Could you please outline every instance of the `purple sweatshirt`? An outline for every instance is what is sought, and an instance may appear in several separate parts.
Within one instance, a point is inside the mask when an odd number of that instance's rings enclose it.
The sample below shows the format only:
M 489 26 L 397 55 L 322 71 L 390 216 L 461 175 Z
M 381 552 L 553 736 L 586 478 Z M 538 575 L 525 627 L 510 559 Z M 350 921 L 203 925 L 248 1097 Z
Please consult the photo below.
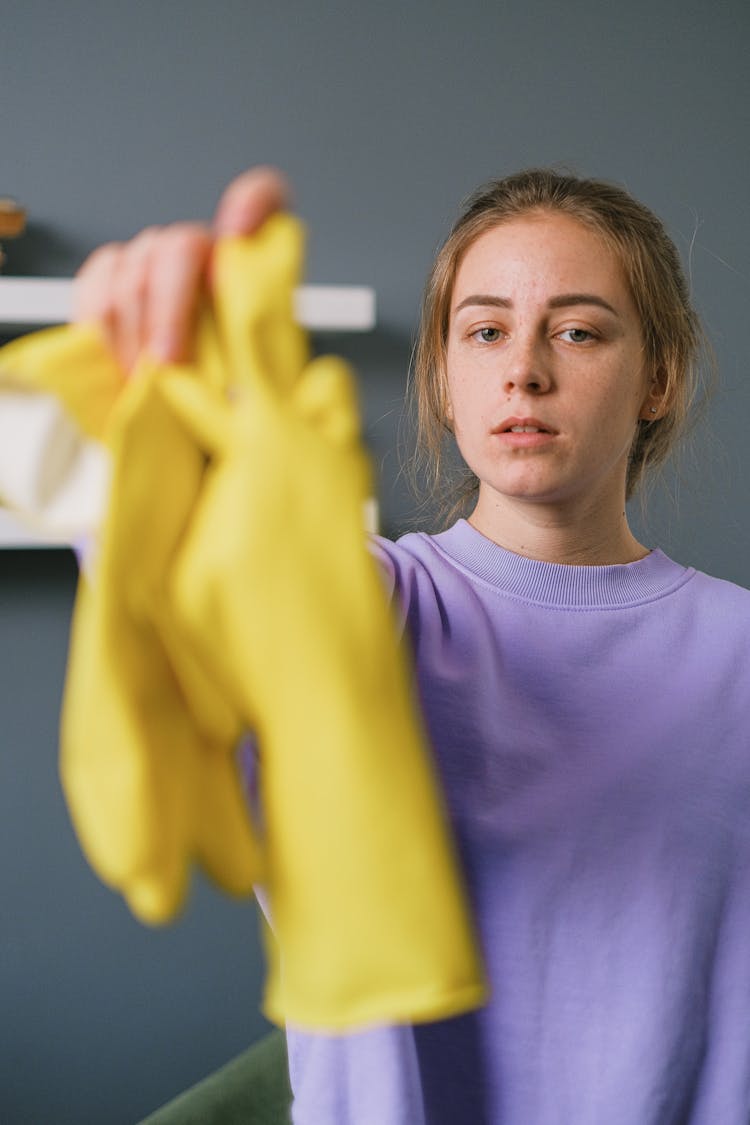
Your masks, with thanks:
M 461 854 L 492 987 L 491 1002 L 479 1012 L 423 1026 L 375 1028 L 337 1037 L 287 1030 L 296 1125 L 747 1125 L 750 1120 L 750 591 L 682 567 L 657 550 L 632 565 L 583 567 L 543 563 L 506 552 L 462 521 L 438 536 L 414 535 L 375 545 L 414 645 L 422 701 Z

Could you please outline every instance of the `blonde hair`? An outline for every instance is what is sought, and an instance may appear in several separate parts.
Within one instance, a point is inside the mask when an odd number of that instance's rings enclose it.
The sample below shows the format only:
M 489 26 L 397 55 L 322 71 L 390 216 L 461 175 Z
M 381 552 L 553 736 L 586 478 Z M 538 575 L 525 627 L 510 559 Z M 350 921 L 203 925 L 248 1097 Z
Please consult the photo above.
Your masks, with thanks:
M 638 422 L 629 460 L 626 494 L 630 499 L 648 471 L 663 463 L 687 428 L 701 381 L 700 356 L 708 348 L 700 322 L 691 304 L 688 287 L 677 249 L 659 219 L 646 207 L 614 183 L 562 174 L 548 169 L 531 169 L 488 183 L 474 192 L 436 257 L 426 283 L 409 389 L 412 411 L 416 415 L 417 451 L 412 477 L 427 482 L 422 488 L 432 500 L 442 493 L 442 516 L 457 516 L 479 489 L 477 478 L 465 470 L 457 488 L 454 479 L 446 496 L 445 445 L 451 430 L 447 415 L 446 352 L 451 298 L 456 275 L 464 254 L 478 237 L 499 224 L 532 212 L 561 213 L 576 219 L 598 233 L 619 258 L 640 319 L 647 364 L 658 381 L 663 396 L 661 412 L 655 420 Z

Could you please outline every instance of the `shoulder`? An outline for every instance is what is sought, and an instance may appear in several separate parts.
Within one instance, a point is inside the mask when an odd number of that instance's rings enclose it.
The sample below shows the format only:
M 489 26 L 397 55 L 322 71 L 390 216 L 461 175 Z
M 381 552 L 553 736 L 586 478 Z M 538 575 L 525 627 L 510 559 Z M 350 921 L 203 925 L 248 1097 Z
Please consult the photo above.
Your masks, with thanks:
M 462 567 L 457 566 L 456 544 L 461 542 L 464 520 L 445 531 L 434 534 L 422 532 L 407 533 L 394 541 L 374 534 L 370 539 L 370 547 L 395 588 L 403 586 L 410 580 L 420 579 L 437 581 L 456 580 L 456 576 L 465 578 Z
M 746 682 L 742 672 L 750 657 L 750 590 L 733 582 L 691 569 L 689 579 L 679 591 L 676 597 L 665 601 L 661 618 L 662 627 L 671 633 L 676 655 L 679 651 L 684 659 L 688 650 L 702 654 L 702 659 L 712 664 L 715 672 L 726 672 Z
M 424 613 L 431 607 L 436 607 L 461 596 L 460 590 L 467 584 L 466 576 L 440 545 L 445 533 L 436 536 L 418 532 L 407 534 L 394 541 L 378 536 L 370 536 L 370 549 L 379 564 L 387 593 L 399 606 L 406 617 Z
M 743 613 L 750 613 L 750 590 L 741 585 L 725 579 L 713 576 L 698 570 L 694 570 L 691 585 L 691 591 L 694 597 L 708 600 L 717 605 L 722 605 L 735 608 Z
M 432 537 L 424 533 L 409 533 L 394 541 L 378 535 L 370 536 L 370 549 L 395 587 L 399 586 L 407 575 L 420 573 L 429 574 L 439 562 L 439 555 L 435 548 Z
M 685 593 L 691 600 L 694 612 L 719 628 L 743 632 L 750 637 L 750 590 L 733 582 L 707 574 L 701 571 L 693 571 L 692 579 L 686 586 Z

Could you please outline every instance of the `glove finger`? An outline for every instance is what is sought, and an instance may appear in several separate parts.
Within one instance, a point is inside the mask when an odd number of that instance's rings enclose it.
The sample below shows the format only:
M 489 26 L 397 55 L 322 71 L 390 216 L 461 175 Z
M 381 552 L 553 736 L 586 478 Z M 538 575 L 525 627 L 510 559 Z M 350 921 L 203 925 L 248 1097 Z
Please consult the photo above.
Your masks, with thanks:
M 159 381 L 159 392 L 202 450 L 209 456 L 221 456 L 227 447 L 230 437 L 230 407 L 220 399 L 216 393 L 183 371 L 176 368 L 166 369 Z
M 216 315 L 233 383 L 263 383 L 284 394 L 295 384 L 308 357 L 306 337 L 294 320 L 293 295 L 301 273 L 303 240 L 301 224 L 289 214 L 272 216 L 252 237 L 222 238 L 216 246 L 213 268 Z
M 53 393 L 59 397 L 84 434 L 99 439 L 103 437 L 109 416 L 125 380 L 124 375 L 97 328 L 91 325 L 78 325 L 46 329 L 5 345 L 0 351 L 0 385 L 18 386 L 29 390 Z
M 355 381 L 351 369 L 343 360 L 333 356 L 324 356 L 316 359 L 307 365 L 293 393 L 293 406 L 304 419 L 336 446 L 345 447 L 351 446 L 358 441 L 360 434 L 360 424 Z

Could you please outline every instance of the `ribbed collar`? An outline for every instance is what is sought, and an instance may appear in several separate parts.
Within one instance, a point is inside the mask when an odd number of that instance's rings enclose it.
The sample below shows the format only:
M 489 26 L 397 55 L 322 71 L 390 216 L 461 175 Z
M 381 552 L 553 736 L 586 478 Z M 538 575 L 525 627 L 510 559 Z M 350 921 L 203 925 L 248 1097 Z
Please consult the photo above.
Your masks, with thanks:
M 449 557 L 479 578 L 510 594 L 531 602 L 559 607 L 607 608 L 637 604 L 664 596 L 690 579 L 695 572 L 674 562 L 658 549 L 651 551 L 644 559 L 627 564 L 587 566 L 549 563 L 518 555 L 492 542 L 475 529 L 465 520 L 459 520 L 452 528 L 433 537 L 432 542 Z

